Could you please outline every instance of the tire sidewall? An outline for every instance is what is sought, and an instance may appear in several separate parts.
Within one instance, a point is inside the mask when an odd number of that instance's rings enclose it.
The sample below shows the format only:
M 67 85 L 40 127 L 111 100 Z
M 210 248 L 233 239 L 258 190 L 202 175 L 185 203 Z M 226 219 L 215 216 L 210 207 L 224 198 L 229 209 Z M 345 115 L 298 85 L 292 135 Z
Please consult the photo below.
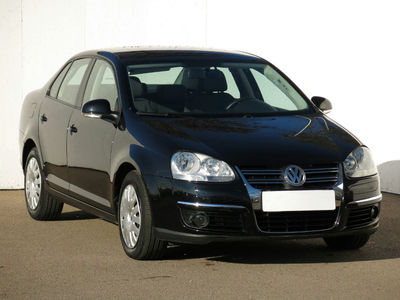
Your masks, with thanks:
M 132 171 L 127 174 L 124 180 L 119 194 L 118 207 L 118 219 L 119 231 L 121 240 L 124 250 L 128 256 L 136 259 L 140 259 L 147 252 L 148 248 L 148 242 L 150 238 L 152 227 L 152 222 L 151 213 L 148 194 L 143 180 L 137 171 Z M 122 234 L 120 218 L 120 206 L 121 200 L 124 190 L 128 185 L 132 185 L 135 189 L 137 194 L 140 207 L 141 219 L 140 231 L 139 235 L 138 240 L 134 248 L 129 248 L 126 244 Z
M 44 182 L 43 177 L 44 179 L 44 174 L 42 169 L 41 166 L 41 161 L 38 152 L 36 148 L 33 148 L 30 152 L 27 157 L 25 166 L 24 171 L 24 186 L 25 200 L 28 212 L 33 219 L 40 220 L 42 219 L 42 215 L 43 209 L 42 209 L 44 198 L 45 193 Z M 40 190 L 40 194 L 37 207 L 34 209 L 31 208 L 28 202 L 26 191 L 26 178 L 27 168 L 29 163 L 32 158 L 35 158 L 38 164 L 41 177 Z

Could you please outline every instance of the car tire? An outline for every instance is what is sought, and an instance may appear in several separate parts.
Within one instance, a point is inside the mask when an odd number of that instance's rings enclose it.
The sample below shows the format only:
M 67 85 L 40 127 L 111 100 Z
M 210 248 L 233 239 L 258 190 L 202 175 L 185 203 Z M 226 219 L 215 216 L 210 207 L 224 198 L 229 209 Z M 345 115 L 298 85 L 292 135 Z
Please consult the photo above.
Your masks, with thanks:
M 333 248 L 341 250 L 347 250 L 358 249 L 364 246 L 369 241 L 370 235 L 353 235 L 351 236 L 327 237 L 323 239 L 327 245 Z
M 59 202 L 50 196 L 47 191 L 44 184 L 44 175 L 40 166 L 40 160 L 38 152 L 36 148 L 33 148 L 27 156 L 24 172 L 25 177 L 24 182 L 25 194 L 25 198 L 28 211 L 31 217 L 36 220 L 54 220 L 58 218 L 63 208 L 63 203 Z
M 146 186 L 138 171 L 131 171 L 126 176 L 122 184 L 119 197 L 118 212 L 118 217 L 120 237 L 124 250 L 129 257 L 139 260 L 145 260 L 158 259 L 162 257 L 166 249 L 167 243 L 156 238 L 153 233 L 153 223 L 149 199 Z

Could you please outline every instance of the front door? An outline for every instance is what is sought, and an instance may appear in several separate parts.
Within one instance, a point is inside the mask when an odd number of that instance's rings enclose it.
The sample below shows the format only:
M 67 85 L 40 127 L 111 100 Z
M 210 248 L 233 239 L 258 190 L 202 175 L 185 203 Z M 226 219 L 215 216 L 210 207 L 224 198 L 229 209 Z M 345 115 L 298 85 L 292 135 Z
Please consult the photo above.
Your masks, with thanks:
M 73 111 L 69 124 L 70 129 L 67 139 L 67 145 L 68 167 L 70 182 L 70 187 L 69 194 L 73 197 L 104 210 L 112 212 L 112 204 L 113 196 L 110 171 L 110 165 L 113 141 L 117 128 L 113 123 L 107 120 L 89 118 L 82 115 L 81 108 Z M 119 107 L 117 87 L 113 70 L 111 66 L 106 62 L 102 60 L 97 60 L 94 66 L 88 81 L 86 89 L 84 93 L 82 106 L 90 100 L 105 99 L 109 101 L 111 109 L 118 111 Z

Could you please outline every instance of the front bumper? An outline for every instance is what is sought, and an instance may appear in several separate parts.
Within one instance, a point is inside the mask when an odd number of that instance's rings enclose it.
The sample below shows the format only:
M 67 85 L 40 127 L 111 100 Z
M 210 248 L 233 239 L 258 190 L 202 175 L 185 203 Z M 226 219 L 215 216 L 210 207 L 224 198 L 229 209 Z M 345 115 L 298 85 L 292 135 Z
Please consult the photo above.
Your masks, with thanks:
M 261 190 L 249 189 L 244 180 L 238 177 L 233 183 L 194 183 L 153 176 L 144 176 L 147 184 L 150 196 L 154 223 L 153 226 L 155 235 L 162 240 L 179 243 L 204 244 L 220 241 L 250 241 L 268 238 L 273 239 L 313 238 L 346 235 L 373 234 L 378 228 L 379 224 L 380 204 L 382 197 L 379 184 L 379 175 L 357 180 L 345 178 L 329 189 L 335 189 L 336 201 L 336 211 L 307 212 L 268 213 L 261 210 L 261 198 L 253 197 L 261 194 Z M 185 211 L 200 212 L 208 215 L 211 223 L 203 228 L 196 228 L 188 226 L 184 221 L 182 215 Z

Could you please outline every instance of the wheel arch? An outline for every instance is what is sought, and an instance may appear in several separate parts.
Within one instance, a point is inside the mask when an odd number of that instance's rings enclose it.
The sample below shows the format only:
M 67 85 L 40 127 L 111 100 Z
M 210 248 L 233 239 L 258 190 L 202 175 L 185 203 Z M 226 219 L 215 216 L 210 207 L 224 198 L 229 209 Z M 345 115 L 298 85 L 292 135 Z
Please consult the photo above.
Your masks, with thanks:
M 36 145 L 35 142 L 31 139 L 29 139 L 25 142 L 22 154 L 22 167 L 24 171 L 25 169 L 26 161 L 29 154 L 32 149 L 37 146 Z
M 127 162 L 124 162 L 124 163 L 120 165 L 114 177 L 114 186 L 113 190 L 114 200 L 114 208 L 116 216 L 117 214 L 118 205 L 117 204 L 119 196 L 119 192 L 121 188 L 124 179 L 129 172 L 136 170 L 136 168 L 131 164 Z

